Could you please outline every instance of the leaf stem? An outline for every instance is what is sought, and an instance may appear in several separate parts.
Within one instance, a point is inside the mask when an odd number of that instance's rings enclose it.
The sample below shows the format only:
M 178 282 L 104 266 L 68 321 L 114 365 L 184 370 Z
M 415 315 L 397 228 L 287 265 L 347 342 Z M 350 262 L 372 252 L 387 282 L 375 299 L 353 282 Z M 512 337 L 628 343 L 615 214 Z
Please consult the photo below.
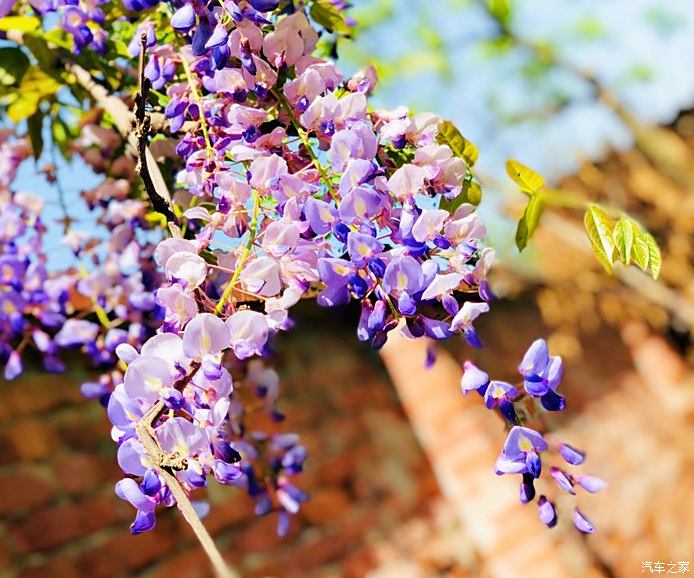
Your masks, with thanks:
M 223 293 L 214 311 L 216 315 L 220 314 L 231 295 L 241 273 L 243 267 L 249 256 L 257 234 L 259 210 L 260 206 L 260 196 L 257 190 L 253 189 L 253 200 L 252 219 L 249 225 L 249 237 L 242 254 L 237 264 L 233 275 Z
M 294 112 L 291 106 L 284 95 L 274 89 L 270 91 L 276 99 L 281 108 L 289 115 L 291 124 L 293 125 L 314 166 L 319 173 L 330 195 L 336 203 L 339 203 L 339 197 L 330 180 L 330 176 L 317 157 L 309 140 L 308 136 L 295 117 Z

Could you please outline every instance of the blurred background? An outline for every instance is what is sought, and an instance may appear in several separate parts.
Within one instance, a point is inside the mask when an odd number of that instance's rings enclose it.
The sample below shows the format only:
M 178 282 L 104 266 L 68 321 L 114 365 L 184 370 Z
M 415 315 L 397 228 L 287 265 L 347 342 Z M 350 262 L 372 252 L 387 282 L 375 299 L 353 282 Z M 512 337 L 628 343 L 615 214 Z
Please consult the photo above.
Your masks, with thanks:
M 423 370 L 424 350 L 395 340 L 381 357 L 355 341 L 356 310 L 341 311 L 345 323 L 334 323 L 334 314 L 304 303 L 297 309 L 297 330 L 277 340 L 275 364 L 283 380 L 282 406 L 288 416 L 287 428 L 302 435 L 311 457 L 301 483 L 313 495 L 283 541 L 275 536 L 273 519 L 255 519 L 248 498 L 233 489 L 215 488 L 208 495 L 214 507 L 206 522 L 225 554 L 245 576 L 420 578 L 435 577 L 632 577 L 642 573 L 642 562 L 688 562 L 694 574 L 694 383 L 691 331 L 694 324 L 694 74 L 694 4 L 689 0 L 514 0 L 489 3 L 475 0 L 357 0 L 351 14 L 360 24 L 355 38 L 336 47 L 348 72 L 372 62 L 381 76 L 375 107 L 429 110 L 451 120 L 481 149 L 478 172 L 485 192 L 481 208 L 499 255 L 492 284 L 500 299 L 479 326 L 486 350 L 474 353 L 459 339 L 447 344 L 434 371 Z M 156 532 L 129 536 L 130 507 L 112 495 L 118 472 L 106 417 L 98 404 L 80 399 L 79 384 L 86 376 L 77 362 L 69 377 L 27 373 L 19 381 L 0 384 L 0 578 L 210 577 L 207 563 L 184 522 L 172 512 L 162 515 Z M 501 379 L 510 378 L 529 342 L 546 335 L 553 353 L 565 355 L 568 410 L 548 424 L 557 435 L 588 451 L 587 471 L 608 480 L 608 489 L 586 501 L 584 508 L 599 530 L 586 540 L 565 521 L 548 533 L 537 519 L 534 507 L 521 507 L 514 482 L 493 475 L 492 468 L 505 436 L 503 423 L 458 392 L 459 364 L 469 357 Z M 522 212 L 523 198 L 505 178 L 503 164 L 512 157 L 542 172 L 551 183 L 581 199 L 600 201 L 629 212 L 654 233 L 663 251 L 663 273 L 658 283 L 625 268 L 608 277 L 593 257 L 577 212 L 553 210 L 545 215 L 529 249 L 520 256 L 514 246 L 514 223 Z M 90 227 L 86 211 L 80 214 L 79 193 L 90 184 L 86 168 L 61 166 L 66 199 L 84 227 Z M 26 167 L 19 186 L 51 196 L 56 219 L 61 216 L 56 193 Z

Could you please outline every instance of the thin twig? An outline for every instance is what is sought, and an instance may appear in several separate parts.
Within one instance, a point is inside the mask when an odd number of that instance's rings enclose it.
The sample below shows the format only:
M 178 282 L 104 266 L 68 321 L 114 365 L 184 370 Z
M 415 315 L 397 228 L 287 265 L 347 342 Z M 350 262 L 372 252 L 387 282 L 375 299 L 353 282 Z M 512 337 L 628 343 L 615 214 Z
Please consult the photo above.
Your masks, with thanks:
M 145 75 L 146 36 L 144 32 L 141 36 L 141 49 L 139 59 L 139 90 L 136 96 L 135 131 L 137 141 L 138 161 L 137 169 L 154 210 L 164 215 L 168 221 L 179 222 L 171 209 L 170 202 L 158 189 L 152 177 L 150 170 L 148 140 L 150 129 L 150 120 L 146 110 L 146 105 L 151 82 Z
M 283 108 L 288 115 L 291 123 L 298 135 L 311 160 L 313 165 L 316 169 L 321 177 L 331 197 L 339 204 L 340 199 L 331 182 L 327 171 L 320 162 L 313 149 L 307 135 L 296 118 L 293 110 L 290 104 L 281 92 L 271 89 L 271 93 L 276 99 L 280 108 Z
M 253 207 L 252 218 L 249 227 L 249 237 L 242 254 L 237 264 L 233 275 L 223 293 L 214 311 L 217 316 L 222 312 L 226 303 L 233 293 L 234 287 L 239 278 L 243 267 L 249 256 L 257 234 L 259 210 L 260 206 L 260 196 L 258 191 L 253 189 Z
M 154 425 L 161 415 L 167 410 L 162 401 L 157 401 L 135 426 L 135 432 L 154 468 L 167 486 L 176 500 L 177 506 L 192 529 L 208 557 L 218 578 L 240 578 L 239 574 L 228 567 L 207 530 L 200 519 L 192 505 L 188 496 L 176 477 L 175 472 L 185 469 L 187 466 L 185 458 L 176 454 L 168 454 L 162 450 L 157 438 Z M 186 377 L 175 386 L 179 389 L 184 388 L 199 368 L 200 363 L 193 363 Z
M 118 132 L 136 151 L 140 151 L 137 133 L 132 129 L 136 122 L 135 116 L 121 99 L 109 93 L 105 87 L 95 81 L 90 73 L 67 55 L 61 53 L 60 57 L 64 64 L 65 71 L 72 75 L 76 83 L 82 87 L 90 96 L 95 104 L 107 112 L 112 119 Z M 155 158 L 146 146 L 143 156 L 147 169 L 147 173 L 154 191 L 166 204 L 170 213 L 171 197 L 169 191 Z M 24 34 L 16 29 L 5 32 L 7 39 L 24 46 Z M 60 52 L 58 48 L 49 43 L 49 47 Z

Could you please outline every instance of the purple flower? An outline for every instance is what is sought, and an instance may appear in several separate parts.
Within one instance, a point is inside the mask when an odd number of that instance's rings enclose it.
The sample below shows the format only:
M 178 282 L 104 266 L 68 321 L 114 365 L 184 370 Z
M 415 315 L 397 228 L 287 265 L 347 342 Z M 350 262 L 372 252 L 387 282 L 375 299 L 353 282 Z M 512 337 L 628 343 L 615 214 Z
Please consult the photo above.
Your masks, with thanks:
M 382 211 L 383 203 L 383 198 L 381 194 L 374 190 L 363 186 L 357 186 L 344 196 L 339 208 L 339 213 L 342 220 L 346 223 L 350 224 L 359 219 L 370 219 Z
M 591 521 L 581 513 L 579 509 L 575 508 L 573 512 L 573 522 L 576 528 L 580 531 L 587 534 L 591 534 L 595 532 L 595 528 Z
M 496 463 L 495 470 L 498 475 L 506 474 L 529 473 L 535 478 L 539 477 L 541 470 L 540 452 L 547 450 L 548 446 L 541 434 L 529 428 L 518 426 L 514 426 L 509 432 L 501 454 Z
M 236 356 L 240 359 L 245 359 L 254 355 L 261 355 L 269 336 L 269 329 L 267 321 L 264 315 L 258 312 L 247 310 L 241 310 L 233 314 L 226 322 L 231 338 L 231 345 Z
M 132 399 L 142 400 L 153 403 L 159 399 L 159 395 L 174 384 L 176 372 L 164 359 L 151 356 L 141 356 L 132 362 L 128 367 L 125 373 L 124 380 L 125 393 Z
M 538 500 L 538 515 L 542 523 L 551 528 L 555 526 L 557 521 L 556 511 L 554 505 L 549 501 L 548 501 L 544 495 L 541 495 Z
M 379 241 L 371 236 L 355 232 L 350 232 L 347 238 L 347 249 L 351 260 L 355 266 L 360 268 L 366 266 L 369 259 L 383 251 L 384 245 Z
M 585 454 L 578 450 L 567 444 L 562 444 L 560 448 L 560 453 L 563 459 L 568 463 L 572 465 L 578 465 L 582 464 L 585 460 Z
M 519 373 L 524 377 L 525 390 L 532 396 L 540 398 L 544 408 L 550 411 L 556 411 L 564 409 L 566 400 L 555 391 L 562 380 L 563 368 L 562 359 L 558 356 L 549 356 L 547 345 L 543 339 L 539 339 L 532 343 L 518 368 Z
M 466 301 L 451 322 L 451 331 L 455 332 L 462 331 L 463 336 L 470 345 L 477 348 L 481 348 L 482 344 L 472 323 L 482 314 L 489 311 L 489 305 L 486 303 L 475 303 Z
M 577 476 L 577 483 L 584 489 L 590 493 L 596 493 L 600 491 L 606 487 L 607 483 L 600 478 L 592 476 Z
M 220 352 L 229 346 L 230 336 L 228 327 L 223 320 L 213 314 L 207 313 L 201 313 L 187 324 L 183 336 L 183 351 L 186 356 L 199 359 L 209 354 L 215 354 Z
M 71 347 L 89 344 L 94 342 L 99 332 L 99 326 L 86 320 L 72 319 L 68 319 L 61 329 L 56 335 L 54 340 L 57 345 L 61 347 Z
M 484 396 L 485 405 L 488 409 L 492 409 L 498 407 L 502 415 L 511 423 L 515 423 L 516 419 L 515 409 L 514 411 L 513 401 L 519 397 L 519 393 L 514 386 L 502 381 L 491 381 L 486 389 Z
M 194 26 L 196 19 L 194 8 L 192 3 L 188 2 L 185 2 L 182 7 L 177 10 L 171 17 L 171 24 L 174 29 L 180 32 L 187 32 Z
M 416 311 L 415 294 L 421 291 L 424 283 L 424 275 L 421 264 L 414 258 L 406 255 L 398 255 L 387 266 L 383 278 L 383 289 L 389 294 L 396 298 L 399 311 L 404 315 L 413 315 Z
M 558 486 L 565 491 L 570 494 L 575 495 L 575 491 L 573 481 L 571 477 L 564 471 L 557 467 L 553 466 L 550 470 L 550 475 L 555 481 Z
M 461 381 L 461 389 L 464 394 L 476 390 L 482 395 L 484 395 L 489 383 L 489 375 L 478 368 L 471 361 L 467 361 L 463 364 L 464 372 Z

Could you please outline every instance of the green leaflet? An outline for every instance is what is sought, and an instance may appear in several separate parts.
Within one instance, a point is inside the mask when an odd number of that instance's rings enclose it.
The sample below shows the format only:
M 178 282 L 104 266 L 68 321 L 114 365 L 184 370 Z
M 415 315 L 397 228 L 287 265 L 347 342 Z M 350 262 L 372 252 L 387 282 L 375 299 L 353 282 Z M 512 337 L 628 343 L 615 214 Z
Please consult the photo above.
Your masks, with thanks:
M 27 119 L 28 133 L 33 153 L 34 159 L 38 161 L 43 151 L 44 146 L 43 137 L 43 122 L 44 116 L 40 109 Z
M 652 278 L 657 281 L 661 270 L 662 260 L 660 250 L 654 237 L 650 233 L 644 232 L 649 254 L 649 259 L 648 268 Z
M 329 0 L 314 0 L 310 9 L 310 14 L 313 19 L 328 31 L 347 36 L 351 35 L 352 31 L 351 27 L 347 24 L 341 11 L 334 6 Z
M 633 224 L 629 218 L 624 215 L 616 223 L 613 233 L 613 239 L 621 261 L 626 265 L 631 264 L 635 233 Z
M 585 214 L 584 219 L 585 226 L 594 254 L 607 271 L 611 273 L 614 260 L 615 247 L 612 236 L 613 225 L 612 222 L 604 211 L 596 205 L 590 205 Z
M 438 127 L 438 133 L 436 139 L 437 143 L 443 145 L 448 145 L 454 155 L 464 159 L 468 167 L 472 167 L 477 162 L 479 155 L 479 151 L 476 145 L 464 137 L 452 122 L 448 121 L 442 121 Z
M 465 179 L 460 194 L 451 200 L 447 200 L 442 198 L 439 204 L 439 208 L 447 211 L 452 215 L 464 203 L 469 203 L 477 206 L 481 202 L 482 190 L 479 184 L 475 181 L 471 177 Z
M 518 223 L 515 239 L 519 251 L 523 251 L 538 226 L 540 218 L 544 209 L 545 205 L 544 201 L 540 195 L 533 195 L 527 205 L 522 217 Z
M 654 280 L 659 277 L 662 261 L 660 250 L 654 237 L 628 215 L 623 214 L 615 224 L 600 207 L 591 204 L 586 212 L 584 221 L 593 250 L 596 256 L 610 273 L 616 257 L 624 265 L 634 264 L 644 271 L 649 273 Z
M 509 22 L 511 14 L 511 6 L 509 0 L 487 0 L 488 8 L 496 20 L 504 26 L 507 26 Z
M 20 48 L 7 46 L 0 48 L 0 85 L 4 87 L 9 87 L 18 85 L 29 67 L 30 61 L 26 54 Z
M 61 85 L 37 67 L 31 66 L 24 75 L 17 91 L 13 94 L 13 98 L 7 109 L 8 116 L 12 122 L 16 123 L 29 118 L 38 111 L 39 105 L 42 100 L 55 94 Z
M 506 163 L 506 170 L 508 175 L 521 189 L 524 192 L 531 195 L 539 191 L 544 185 L 544 180 L 542 176 L 528 167 L 517 161 L 509 159 Z
M 6 32 L 11 31 L 15 31 L 24 33 L 28 32 L 32 32 L 38 29 L 41 25 L 41 21 L 39 18 L 32 16 L 7 16 L 0 19 L 0 31 Z
M 631 256 L 635 265 L 644 270 L 648 269 L 649 257 L 649 249 L 644 234 L 639 234 L 639 230 L 635 231 L 634 242 Z

